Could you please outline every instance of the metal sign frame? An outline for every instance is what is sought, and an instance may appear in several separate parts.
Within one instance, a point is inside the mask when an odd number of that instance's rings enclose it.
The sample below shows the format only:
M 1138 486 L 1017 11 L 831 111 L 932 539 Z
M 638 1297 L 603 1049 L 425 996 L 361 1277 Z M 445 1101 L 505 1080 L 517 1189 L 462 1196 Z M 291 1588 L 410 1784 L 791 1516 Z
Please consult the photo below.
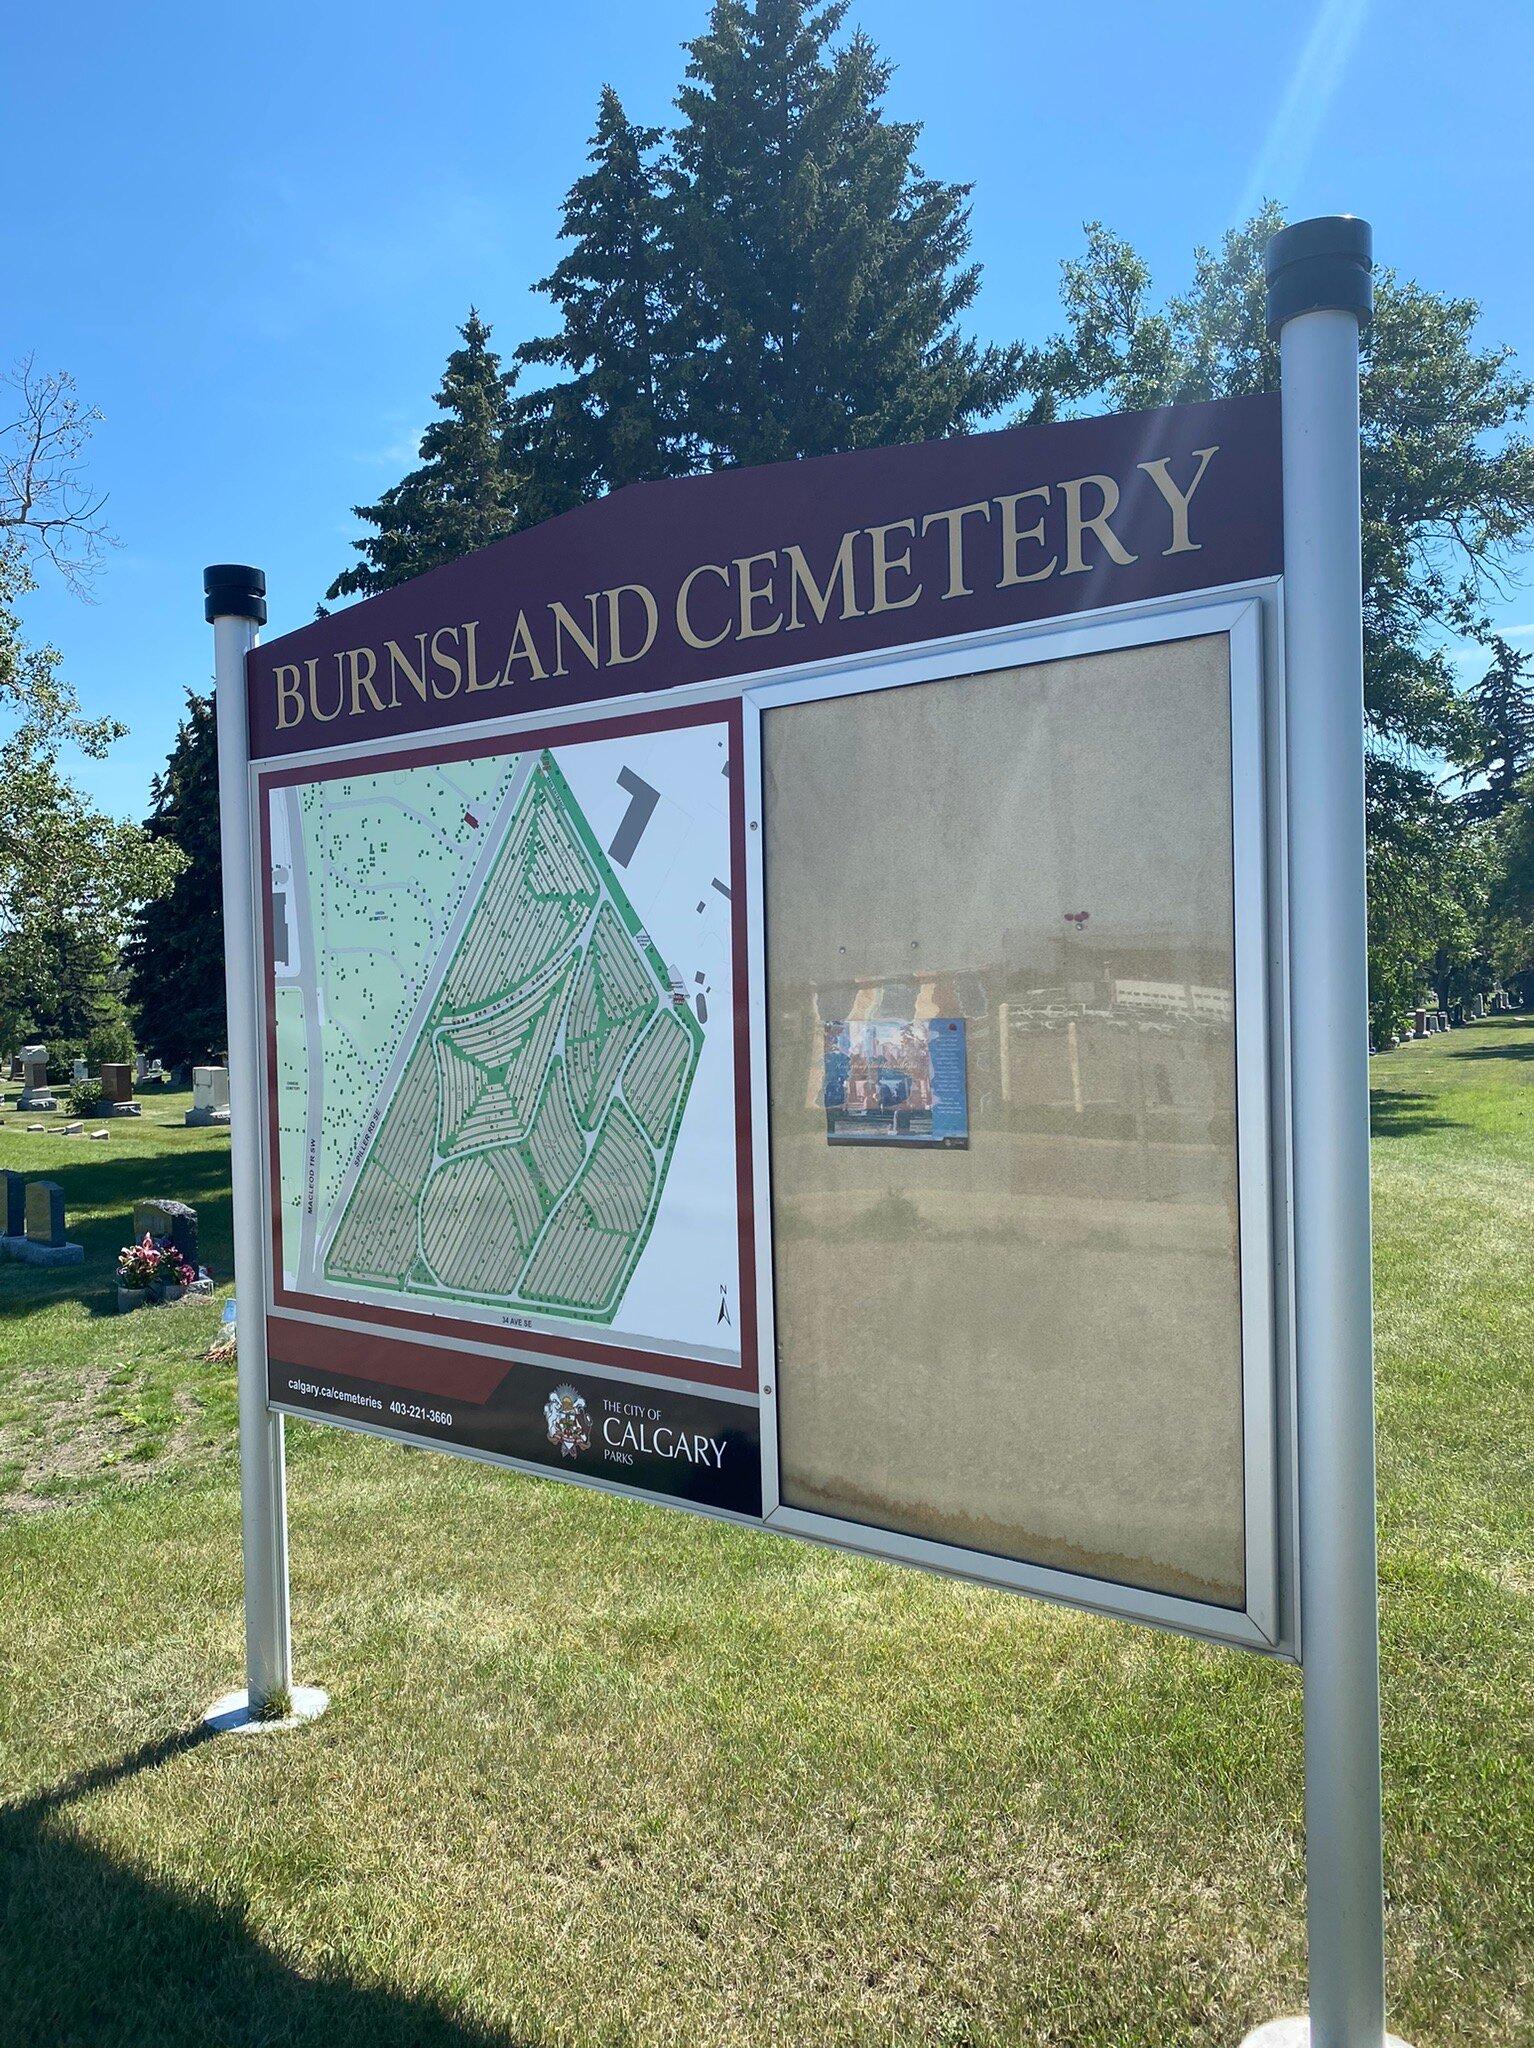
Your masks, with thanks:
M 559 1469 L 561 1480 L 801 1538 L 1279 1657 L 1298 1658 L 1300 1623 L 1294 1555 L 1293 1361 L 1283 1306 L 1291 1284 L 1288 1245 L 1278 1227 L 1289 1208 L 1287 1121 L 1271 1050 L 1287 1041 L 1284 923 L 1269 878 L 1273 846 L 1284 838 L 1272 734 L 1282 724 L 1281 584 L 1276 580 L 875 652 L 860 661 L 821 661 L 669 693 L 617 718 L 608 704 L 570 708 L 551 721 L 534 713 L 506 717 L 427 749 L 420 734 L 250 763 L 246 790 L 252 846 L 265 844 L 267 795 L 275 787 L 340 773 L 513 749 L 523 738 L 574 745 L 630 722 L 658 726 L 739 712 L 744 811 L 744 975 L 748 993 L 747 1070 L 737 1078 L 749 1096 L 754 1203 L 756 1382 L 707 1392 L 755 1408 L 761 1421 L 762 1517 L 656 1493 L 595 1470 Z M 760 719 L 774 707 L 1213 635 L 1229 643 L 1246 1599 L 1241 1610 L 911 1536 L 788 1506 L 778 1491 L 771 1226 L 764 994 L 764 838 L 761 825 Z M 550 1464 L 426 1433 L 403 1413 L 397 1425 L 342 1411 L 324 1414 L 271 1392 L 270 1412 L 466 1456 L 545 1478 Z M 398 1319 L 374 1303 L 307 1302 L 277 1285 L 275 1229 L 263 1232 L 262 1299 L 279 1326 L 299 1311 L 320 1330 L 367 1332 Z M 261 1162 L 261 1212 L 269 1222 L 277 1215 L 267 907 L 262 903 L 257 954 L 264 994 L 258 1059 L 266 1126 Z M 467 1322 L 448 1321 L 436 1342 L 521 1363 L 549 1363 L 546 1353 Z M 622 1365 L 580 1360 L 571 1373 L 631 1386 Z M 638 1367 L 659 1391 L 684 1389 L 654 1357 Z
M 1270 721 L 1282 715 L 1276 582 L 1237 594 L 1219 591 L 1078 619 L 894 650 L 858 664 L 784 675 L 745 687 L 744 744 L 748 806 L 747 867 L 756 1190 L 757 1293 L 762 1407 L 763 1518 L 770 1530 L 1268 1654 L 1298 1656 L 1298 1628 L 1290 1541 L 1293 1529 L 1292 1361 L 1277 1308 L 1290 1272 L 1287 1246 L 1275 1233 L 1275 1218 L 1288 1214 L 1287 1121 L 1274 1098 L 1269 1047 L 1283 1032 L 1284 975 L 1268 969 L 1284 950 L 1267 880 L 1274 780 L 1268 773 Z M 969 1549 L 787 1505 L 780 1494 L 772 1257 L 770 1143 L 766 1117 L 767 1067 L 765 871 L 772 857 L 762 826 L 761 720 L 780 707 L 1205 636 L 1225 636 L 1229 644 L 1237 1110 L 1246 1603 L 1241 1610 Z
M 606 1338 L 599 1327 L 577 1341 L 519 1327 L 512 1315 L 436 1312 L 426 1296 L 407 1309 L 360 1282 L 349 1297 L 304 1294 L 286 1287 L 277 1263 L 281 1228 L 271 915 L 268 898 L 261 917 L 262 1020 L 261 1071 L 267 1142 L 262 1160 L 267 1214 L 272 1222 L 264 1249 L 266 1315 L 282 1323 L 401 1332 L 418 1340 L 548 1365 L 574 1360 L 567 1368 L 599 1377 L 641 1372 L 658 1386 L 740 1400 L 755 1394 L 756 1364 L 748 1345 L 736 1369 L 645 1350 L 639 1340 Z M 269 853 L 268 798 L 278 788 L 364 775 L 616 738 L 635 738 L 717 723 L 737 742 L 740 722 L 739 691 L 691 692 L 684 703 L 657 697 L 615 715 L 602 705 L 548 717 L 525 715 L 434 744 L 420 735 L 343 752 L 334 749 L 250 764 L 251 831 L 264 868 Z M 748 1135 L 738 1167 L 738 1193 L 749 1193 L 755 1125 L 748 1115 L 749 1068 L 743 1019 L 735 1029 L 737 1131 Z M 745 869 L 744 795 L 737 780 L 730 788 L 731 868 Z M 744 908 L 732 905 L 732 946 L 743 960 L 745 951 Z M 506 1463 L 547 1475 L 548 1467 L 513 1458 Z M 276 1401 L 273 1405 L 312 1420 L 312 1410 Z M 742 1265 L 746 1263 L 748 1232 L 741 1230 Z

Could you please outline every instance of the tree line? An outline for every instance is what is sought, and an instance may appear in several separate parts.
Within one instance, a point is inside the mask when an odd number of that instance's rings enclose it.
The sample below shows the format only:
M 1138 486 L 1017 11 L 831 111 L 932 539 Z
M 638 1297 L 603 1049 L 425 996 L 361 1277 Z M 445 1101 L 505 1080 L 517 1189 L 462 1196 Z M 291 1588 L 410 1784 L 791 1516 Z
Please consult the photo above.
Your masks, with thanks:
M 610 85 L 601 91 L 585 170 L 563 202 L 560 262 L 534 287 L 552 306 L 551 330 L 503 351 L 472 306 L 446 363 L 416 465 L 374 503 L 353 508 L 365 530 L 325 594 L 330 601 L 383 590 L 514 531 L 633 482 L 964 432 L 979 425 L 1201 400 L 1277 388 L 1278 356 L 1266 333 L 1262 252 L 1284 217 L 1271 203 L 1194 256 L 1183 288 L 1164 293 L 1132 246 L 1096 222 L 1062 270 L 1059 330 L 1033 342 L 982 343 L 965 330 L 982 275 L 971 254 L 970 187 L 926 176 L 917 157 L 920 128 L 888 113 L 890 68 L 865 33 L 847 31 L 847 0 L 715 0 L 705 30 L 688 44 L 671 128 L 634 123 Z M 1448 1002 L 1534 970 L 1534 676 L 1529 653 L 1496 636 L 1487 617 L 1534 525 L 1534 451 L 1523 431 L 1534 392 L 1508 351 L 1477 339 L 1478 306 L 1381 269 L 1362 368 L 1371 1011 L 1376 1040 L 1386 1040 L 1429 987 Z M 142 1038 L 165 1059 L 195 1058 L 221 1042 L 216 811 L 211 706 L 194 693 L 128 869 L 146 895 L 121 955 Z M 0 931 L 0 1025 L 15 1011 L 9 931 Z M 1451 653 L 1478 648 L 1481 671 L 1462 688 Z

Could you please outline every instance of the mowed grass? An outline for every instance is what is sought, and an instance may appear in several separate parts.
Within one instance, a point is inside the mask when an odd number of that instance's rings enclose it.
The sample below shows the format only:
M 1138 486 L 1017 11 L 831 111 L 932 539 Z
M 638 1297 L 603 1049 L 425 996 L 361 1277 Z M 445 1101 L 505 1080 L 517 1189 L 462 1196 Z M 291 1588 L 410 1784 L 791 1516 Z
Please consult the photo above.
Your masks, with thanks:
M 198 1202 L 216 1271 L 228 1273 L 219 1137 L 167 1128 L 130 1160 L 69 1155 L 89 1264 L 47 1280 L 0 1266 L 0 1440 L 21 1471 L 0 1509 L 0 1897 L 0 2043 L 473 2047 L 489 2044 L 807 2044 L 1221 2044 L 1304 1999 L 1299 1675 L 1291 1669 L 631 1503 L 306 1426 L 288 1436 L 298 1676 L 333 1689 L 330 1715 L 297 1734 L 197 1740 L 197 1709 L 240 1676 L 238 1517 L 230 1371 L 203 1362 L 216 1307 L 102 1315 L 131 1194 L 157 1191 Z M 1392 2026 L 1420 2048 L 1528 2043 L 1534 1918 L 1530 1431 L 1534 1312 L 1534 1027 L 1509 1018 L 1375 1060 L 1383 1639 Z M 54 1166 L 76 1142 L 1 1134 L 4 1163 Z M 68 1455 L 72 1416 L 101 1455 Z
M 197 1371 L 195 1361 L 213 1340 L 221 1307 L 195 1298 L 153 1314 L 116 1315 L 116 1254 L 130 1236 L 134 1200 L 146 1197 L 186 1200 L 198 1210 L 201 1260 L 230 1292 L 232 1261 L 227 1129 L 186 1127 L 190 1090 L 146 1089 L 138 1118 L 84 1119 L 85 1131 L 109 1130 L 106 1142 L 61 1135 L 68 1116 L 17 1113 L 11 1085 L 0 1122 L 0 1166 L 59 1183 L 65 1193 L 67 1237 L 86 1252 L 83 1266 L 45 1268 L 0 1262 L 0 1514 L 98 1488 L 109 1475 L 145 1477 L 160 1464 L 231 1450 L 235 1415 L 232 1375 Z

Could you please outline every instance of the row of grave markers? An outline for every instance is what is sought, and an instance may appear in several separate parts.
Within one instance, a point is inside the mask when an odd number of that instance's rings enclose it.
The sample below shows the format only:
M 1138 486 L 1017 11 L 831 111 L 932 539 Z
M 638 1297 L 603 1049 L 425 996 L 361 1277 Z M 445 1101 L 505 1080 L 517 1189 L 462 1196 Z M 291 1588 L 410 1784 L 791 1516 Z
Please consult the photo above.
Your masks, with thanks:
M 134 1098 L 135 1085 L 170 1080 L 160 1062 L 138 1054 L 131 1071 L 127 1062 L 103 1062 L 100 1077 L 101 1101 L 96 1113 L 106 1116 L 138 1116 L 142 1108 Z M 22 1085 L 16 1108 L 28 1113 L 58 1110 L 61 1106 L 47 1078 L 48 1055 L 46 1046 L 32 1045 L 11 1056 L 10 1079 Z M 227 1067 L 210 1065 L 192 1068 L 193 1104 L 185 1115 L 185 1123 L 194 1127 L 229 1122 L 229 1084 Z M 72 1065 L 72 1085 L 90 1080 L 86 1061 L 77 1058 Z
M 0 1235 L 0 1256 L 39 1265 L 68 1265 L 84 1263 L 83 1246 L 68 1240 L 64 1190 L 56 1181 L 34 1178 L 12 1169 L 0 1169 L 0 1193 L 3 1197 L 3 1231 Z M 197 1209 L 179 1201 L 144 1197 L 133 1204 L 132 1233 L 136 1243 L 145 1239 L 172 1248 L 196 1277 L 188 1291 L 211 1292 L 212 1280 L 200 1262 Z
M 4 1256 L 44 1266 L 83 1263 L 84 1249 L 66 1238 L 64 1189 L 57 1183 L 40 1179 L 29 1180 L 21 1173 L 7 1169 L 0 1171 L 0 1185 L 4 1194 L 4 1235 L 0 1242 Z
M 1446 1006 L 1420 1005 L 1415 1008 L 1410 1029 L 1378 1046 L 1371 1040 L 1370 1054 L 1416 1040 L 1420 1040 L 1494 1015 L 1513 1013 L 1520 1007 L 1507 991 L 1498 989 L 1487 995 L 1480 995 Z

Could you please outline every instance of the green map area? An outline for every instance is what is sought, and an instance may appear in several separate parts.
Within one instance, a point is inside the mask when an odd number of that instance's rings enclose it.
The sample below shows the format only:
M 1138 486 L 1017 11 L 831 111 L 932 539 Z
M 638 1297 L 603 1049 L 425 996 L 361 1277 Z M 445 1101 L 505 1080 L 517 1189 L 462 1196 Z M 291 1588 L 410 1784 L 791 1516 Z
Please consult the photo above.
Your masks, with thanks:
M 368 1139 L 321 1262 L 325 1281 L 607 1323 L 613 1321 L 653 1225 L 704 1036 L 690 1008 L 674 999 L 666 967 L 639 922 L 551 754 L 543 752 L 530 769 L 502 844 L 464 923 L 379 1120 Z

